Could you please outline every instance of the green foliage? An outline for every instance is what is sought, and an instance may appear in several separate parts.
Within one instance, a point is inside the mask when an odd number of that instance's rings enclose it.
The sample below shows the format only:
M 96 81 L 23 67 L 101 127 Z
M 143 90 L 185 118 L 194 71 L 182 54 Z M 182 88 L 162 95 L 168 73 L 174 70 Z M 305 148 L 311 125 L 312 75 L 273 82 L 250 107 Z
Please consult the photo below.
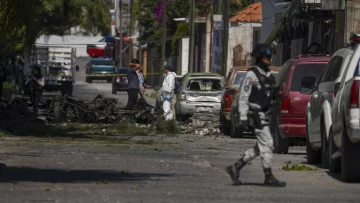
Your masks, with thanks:
M 317 168 L 313 168 L 303 165 L 292 165 L 290 166 L 287 164 L 281 168 L 285 171 L 316 171 L 319 169 Z
M 160 117 L 156 122 L 155 124 L 156 132 L 160 134 L 164 134 L 171 135 L 179 134 L 181 131 L 181 130 L 178 125 L 174 120 L 171 120 L 167 121 L 163 119 L 165 118 Z
M 189 32 L 189 27 L 187 23 L 179 23 L 177 26 L 176 32 L 175 33 L 173 37 L 172 38 L 172 53 L 174 54 L 176 53 L 177 43 L 178 39 L 188 36 Z
M 91 1 L 85 0 L 0 0 L 0 27 L 2 28 L 0 31 L 0 44 L 5 43 L 8 49 L 3 50 L 7 52 L 12 51 L 17 51 L 25 47 L 28 51 L 32 46 L 38 37 L 43 34 L 50 35 L 64 35 L 71 27 L 80 26 L 90 33 L 100 32 L 104 34 L 109 33 L 109 29 L 111 18 L 109 15 L 109 9 L 104 0 L 95 0 Z M 7 37 L 11 37 L 10 41 L 6 41 Z
M 239 11 L 253 3 L 255 3 L 251 0 L 231 0 L 230 3 L 230 16 L 232 16 L 236 15 L 237 11 L 238 13 Z

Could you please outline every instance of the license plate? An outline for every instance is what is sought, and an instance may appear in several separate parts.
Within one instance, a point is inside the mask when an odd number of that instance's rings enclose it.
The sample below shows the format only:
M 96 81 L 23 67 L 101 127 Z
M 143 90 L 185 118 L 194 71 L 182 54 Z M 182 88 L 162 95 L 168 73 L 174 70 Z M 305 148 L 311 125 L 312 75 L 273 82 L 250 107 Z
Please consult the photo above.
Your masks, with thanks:
M 198 112 L 212 112 L 212 108 L 210 107 L 197 107 L 196 110 Z

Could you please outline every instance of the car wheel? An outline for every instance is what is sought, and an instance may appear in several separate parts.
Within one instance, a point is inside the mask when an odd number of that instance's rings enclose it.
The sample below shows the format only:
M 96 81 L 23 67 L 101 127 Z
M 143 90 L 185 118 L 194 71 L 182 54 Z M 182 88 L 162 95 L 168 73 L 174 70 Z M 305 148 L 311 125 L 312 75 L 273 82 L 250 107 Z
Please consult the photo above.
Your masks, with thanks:
M 321 143 L 322 141 L 321 148 L 321 167 L 327 169 L 329 166 L 329 161 L 328 157 L 329 157 L 328 143 L 326 138 L 326 134 L 323 123 L 322 125 L 321 123 L 321 131 L 320 129 L 321 137 Z
M 333 138 L 333 133 L 331 129 L 330 128 L 329 137 L 329 142 L 328 140 L 329 146 L 329 155 L 328 160 L 329 158 L 329 171 L 333 173 L 339 173 L 341 170 L 341 158 L 339 157 L 335 159 L 331 159 L 332 155 L 338 151 L 338 149 L 335 144 Z
M 342 155 L 341 164 L 341 180 L 344 181 L 348 182 L 358 180 L 360 179 L 360 161 L 358 157 L 360 153 L 360 143 L 353 143 L 349 140 L 346 129 L 344 127 L 342 130 L 342 138 L 341 157 Z
M 230 130 L 229 134 L 231 138 L 239 138 L 243 137 L 243 131 L 241 129 L 237 128 L 236 128 L 235 124 L 232 123 L 232 120 L 230 123 Z
M 230 135 L 230 131 L 231 131 L 229 127 L 225 125 L 226 120 L 223 115 L 224 114 L 220 113 L 220 128 L 222 129 L 220 129 L 223 133 L 225 135 Z
M 321 162 L 321 151 L 319 150 L 320 151 L 313 150 L 313 149 L 309 141 L 308 134 L 307 132 L 306 139 L 306 146 L 307 162 L 309 164 L 320 164 Z
M 275 127 L 274 141 L 274 145 L 275 153 L 282 154 L 288 154 L 289 145 L 288 142 L 288 138 L 282 138 L 280 135 L 277 127 Z

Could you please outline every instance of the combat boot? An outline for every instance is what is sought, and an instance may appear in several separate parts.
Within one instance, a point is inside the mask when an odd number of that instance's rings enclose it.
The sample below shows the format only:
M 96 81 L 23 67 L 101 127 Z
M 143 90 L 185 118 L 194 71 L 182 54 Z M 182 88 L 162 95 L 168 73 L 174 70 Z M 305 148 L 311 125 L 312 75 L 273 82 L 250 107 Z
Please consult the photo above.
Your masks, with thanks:
M 272 175 L 272 171 L 271 168 L 267 168 L 269 169 L 264 169 L 265 177 L 264 185 L 268 186 L 281 187 L 285 187 L 286 185 L 286 183 L 284 182 L 282 182 L 275 178 L 273 174 Z
M 234 164 L 227 167 L 226 166 L 226 171 L 229 175 L 231 179 L 232 180 L 234 185 L 240 185 L 243 183 L 239 180 L 240 170 L 247 164 L 241 158 L 239 161 Z

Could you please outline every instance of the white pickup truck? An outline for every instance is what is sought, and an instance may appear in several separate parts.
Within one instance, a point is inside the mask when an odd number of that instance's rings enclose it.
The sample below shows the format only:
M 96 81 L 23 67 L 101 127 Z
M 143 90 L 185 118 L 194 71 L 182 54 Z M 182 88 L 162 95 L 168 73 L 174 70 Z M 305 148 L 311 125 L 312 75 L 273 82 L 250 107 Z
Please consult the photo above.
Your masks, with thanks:
M 33 62 L 40 65 L 44 68 L 43 72 L 45 80 L 45 90 L 60 90 L 63 95 L 66 94 L 69 96 L 72 96 L 73 88 L 75 82 L 76 64 L 76 51 L 74 48 L 62 47 L 36 46 L 36 50 L 33 56 Z
M 340 87 L 334 92 L 336 95 L 331 112 L 332 122 L 329 137 L 329 168 L 331 172 L 341 172 L 341 179 L 344 181 L 352 181 L 360 179 L 360 116 L 360 93 L 359 95 L 360 87 L 360 71 L 359 67 L 360 51 L 360 46 L 357 46 L 354 51 L 349 63 L 341 80 Z M 334 91 L 334 87 L 332 87 L 332 91 Z

